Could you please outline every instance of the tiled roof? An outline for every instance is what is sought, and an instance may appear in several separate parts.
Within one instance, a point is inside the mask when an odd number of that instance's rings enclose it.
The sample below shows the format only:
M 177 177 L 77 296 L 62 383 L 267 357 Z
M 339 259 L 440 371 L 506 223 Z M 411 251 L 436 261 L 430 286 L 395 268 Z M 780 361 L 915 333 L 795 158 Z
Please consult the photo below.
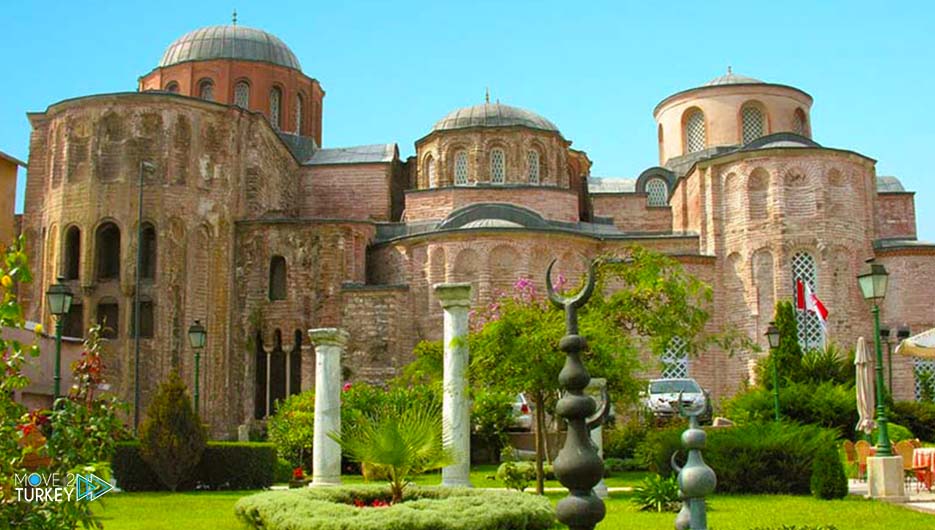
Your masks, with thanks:
M 318 149 L 304 164 L 311 165 L 349 164 L 362 163 L 384 163 L 393 161 L 396 155 L 396 144 L 373 144 L 369 145 L 336 148 Z
M 632 179 L 608 177 L 588 177 L 588 191 L 591 193 L 635 193 L 637 179 Z

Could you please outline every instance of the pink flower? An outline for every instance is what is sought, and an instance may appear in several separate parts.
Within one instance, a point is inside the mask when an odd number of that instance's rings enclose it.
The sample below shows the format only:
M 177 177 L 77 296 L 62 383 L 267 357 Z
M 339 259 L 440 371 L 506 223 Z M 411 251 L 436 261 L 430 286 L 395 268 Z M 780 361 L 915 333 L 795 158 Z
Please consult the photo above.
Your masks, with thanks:
M 351 382 L 347 382 L 343 385 L 342 390 L 342 392 L 345 392 L 350 390 L 352 386 L 352 384 Z

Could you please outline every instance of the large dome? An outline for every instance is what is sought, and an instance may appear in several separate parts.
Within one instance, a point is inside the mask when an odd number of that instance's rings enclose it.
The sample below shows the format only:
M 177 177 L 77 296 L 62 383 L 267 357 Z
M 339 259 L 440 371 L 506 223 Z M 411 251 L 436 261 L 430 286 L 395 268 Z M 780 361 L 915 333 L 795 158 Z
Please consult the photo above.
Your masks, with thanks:
M 750 84 L 765 84 L 763 81 L 752 77 L 734 74 L 729 67 L 726 75 L 719 76 L 707 82 L 702 86 L 720 86 L 727 85 Z
M 232 25 L 221 25 L 197 29 L 184 35 L 171 44 L 166 50 L 158 66 L 165 67 L 184 62 L 217 59 L 231 59 L 267 62 L 294 69 L 301 70 L 300 64 L 294 53 L 277 37 L 264 31 L 248 27 Z
M 560 132 L 557 126 L 547 119 L 531 111 L 498 103 L 486 103 L 474 106 L 456 109 L 437 122 L 431 130 L 436 131 L 451 130 L 475 127 L 494 127 L 521 126 L 548 131 Z

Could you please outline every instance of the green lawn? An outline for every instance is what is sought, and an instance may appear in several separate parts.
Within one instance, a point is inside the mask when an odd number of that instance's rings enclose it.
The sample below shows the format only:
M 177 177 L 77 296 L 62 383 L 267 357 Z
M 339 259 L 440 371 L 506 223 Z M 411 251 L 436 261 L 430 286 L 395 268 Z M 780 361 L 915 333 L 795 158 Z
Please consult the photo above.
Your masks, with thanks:
M 840 530 L 930 530 L 935 527 L 935 515 L 918 513 L 905 508 L 854 497 L 839 501 L 820 501 L 809 497 L 756 495 L 758 496 L 714 496 L 709 513 L 709 526 L 717 530 L 747 530 L 759 526 L 818 524 L 833 524 Z M 254 492 L 188 492 L 179 494 L 161 493 L 131 493 L 109 494 L 98 502 L 98 513 L 102 516 L 105 530 L 152 530 L 170 528 L 183 528 L 187 530 L 233 530 L 241 528 L 233 514 L 233 506 L 237 499 Z M 629 501 L 629 494 L 613 494 L 608 503 L 608 517 L 598 526 L 598 530 L 671 530 L 675 514 L 667 513 L 662 514 L 638 512 Z M 553 502 L 561 498 L 563 494 L 550 494 Z
M 473 486 L 483 488 L 502 488 L 504 484 L 493 479 L 496 473 L 498 465 L 478 465 L 471 468 L 470 479 Z M 605 484 L 609 487 L 632 487 L 636 485 L 648 474 L 644 471 L 618 473 L 605 479 Z M 441 484 L 441 475 L 440 471 L 436 473 L 427 473 L 416 477 L 413 483 L 432 486 Z M 356 475 L 345 476 L 341 479 L 348 484 L 357 484 L 364 483 L 363 477 Z M 545 487 L 562 487 L 558 480 L 552 480 L 545 483 Z M 530 489 L 536 489 L 533 482 Z

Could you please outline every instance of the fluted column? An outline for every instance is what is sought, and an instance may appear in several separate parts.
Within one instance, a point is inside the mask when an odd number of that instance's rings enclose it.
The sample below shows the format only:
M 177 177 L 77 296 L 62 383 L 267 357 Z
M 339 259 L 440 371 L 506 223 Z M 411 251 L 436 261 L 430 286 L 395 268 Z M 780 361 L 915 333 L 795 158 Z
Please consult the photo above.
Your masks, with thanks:
M 471 487 L 469 478 L 470 466 L 470 405 L 467 394 L 466 372 L 469 360 L 469 352 L 467 343 L 468 323 L 468 315 L 471 299 L 471 283 L 447 283 L 435 284 L 433 288 L 444 312 L 443 324 L 444 328 L 443 339 L 444 349 L 443 372 L 443 438 L 455 457 L 455 463 L 442 469 L 442 486 L 457 487 Z
M 340 466 L 341 460 L 341 449 L 338 443 L 329 437 L 328 433 L 341 433 L 341 358 L 348 340 L 348 332 L 337 328 L 318 328 L 309 330 L 310 339 L 315 346 L 316 358 L 315 381 L 315 412 L 314 417 L 312 486 L 328 486 L 341 484 Z

